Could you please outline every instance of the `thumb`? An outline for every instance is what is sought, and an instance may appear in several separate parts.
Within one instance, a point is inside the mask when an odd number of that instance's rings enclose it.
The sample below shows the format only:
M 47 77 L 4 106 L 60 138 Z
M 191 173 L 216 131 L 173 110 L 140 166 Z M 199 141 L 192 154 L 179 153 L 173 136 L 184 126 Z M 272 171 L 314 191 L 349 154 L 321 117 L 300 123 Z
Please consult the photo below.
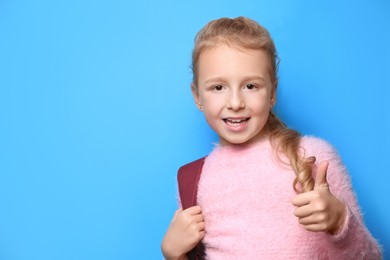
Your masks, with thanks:
M 173 219 L 176 219 L 177 217 L 183 210 L 181 207 L 180 209 L 176 210 L 174 214 Z
M 327 178 L 327 171 L 329 163 L 328 161 L 322 161 L 318 167 L 317 170 L 315 182 L 315 189 L 321 187 L 328 187 Z

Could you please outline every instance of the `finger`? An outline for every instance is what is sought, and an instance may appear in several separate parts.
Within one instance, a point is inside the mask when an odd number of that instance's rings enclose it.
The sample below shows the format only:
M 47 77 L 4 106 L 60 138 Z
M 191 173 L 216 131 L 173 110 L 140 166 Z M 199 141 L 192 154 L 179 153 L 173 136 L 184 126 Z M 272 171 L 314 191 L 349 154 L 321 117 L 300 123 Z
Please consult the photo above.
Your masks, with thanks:
M 317 222 L 315 218 L 313 215 L 310 215 L 310 216 L 299 218 L 299 223 L 306 226 L 311 225 L 318 224 L 318 220 Z
M 327 231 L 326 225 L 322 223 L 318 223 L 320 224 L 314 224 L 304 225 L 304 227 L 306 230 L 314 232 Z
M 191 216 L 193 221 L 196 223 L 204 222 L 204 218 L 202 214 L 197 214 L 199 215 L 193 215 Z
M 181 207 L 180 209 L 176 210 L 174 214 L 173 219 L 176 219 L 177 217 L 183 210 Z
M 197 205 L 198 206 L 194 206 L 186 209 L 183 211 L 187 213 L 187 214 L 194 215 L 200 214 L 202 212 L 201 207 Z
M 307 205 L 299 207 L 297 207 L 294 211 L 294 215 L 299 218 L 302 218 L 307 217 L 313 214 L 313 211 L 311 206 Z
M 205 223 L 203 222 L 201 222 L 197 224 L 198 226 L 198 230 L 200 231 L 204 231 L 205 229 Z
M 328 161 L 322 161 L 317 170 L 315 182 L 315 187 L 313 188 L 326 187 L 328 186 L 327 179 L 327 171 L 329 163 Z
M 313 197 L 313 196 L 312 192 L 307 192 L 296 195 L 293 199 L 292 202 L 292 204 L 295 206 L 300 207 L 308 204 L 312 201 Z

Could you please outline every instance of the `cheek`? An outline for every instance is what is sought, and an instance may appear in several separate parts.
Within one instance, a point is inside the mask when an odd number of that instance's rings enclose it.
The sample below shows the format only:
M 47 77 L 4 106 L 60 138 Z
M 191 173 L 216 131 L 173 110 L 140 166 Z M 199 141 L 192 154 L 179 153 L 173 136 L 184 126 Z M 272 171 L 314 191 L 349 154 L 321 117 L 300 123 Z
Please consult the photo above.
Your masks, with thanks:
M 215 117 L 219 115 L 221 110 L 217 104 L 215 103 L 217 102 L 207 102 L 203 104 L 203 111 L 206 117 Z
M 270 109 L 271 105 L 271 103 L 270 99 L 268 95 L 263 95 L 259 97 L 254 97 L 248 100 L 249 105 L 250 103 L 250 108 L 254 111 L 256 111 L 260 113 L 268 113 Z
M 203 96 L 202 99 L 202 103 L 204 108 L 204 112 L 211 114 L 219 113 L 224 106 L 225 106 L 225 102 L 223 97 L 222 95 L 218 95 L 216 96 L 211 97 L 209 96 Z

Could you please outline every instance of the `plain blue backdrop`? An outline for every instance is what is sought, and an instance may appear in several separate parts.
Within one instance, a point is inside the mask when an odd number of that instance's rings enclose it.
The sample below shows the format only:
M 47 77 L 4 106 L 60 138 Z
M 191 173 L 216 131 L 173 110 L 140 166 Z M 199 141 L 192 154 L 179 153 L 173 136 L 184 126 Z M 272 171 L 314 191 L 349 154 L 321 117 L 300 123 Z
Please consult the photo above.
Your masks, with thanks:
M 321 137 L 332 143 L 339 152 L 349 170 L 368 228 L 384 247 L 386 259 L 390 259 L 390 192 L 389 149 L 390 26 L 390 3 L 384 0 L 364 1 L 257 1 L 117 1 L 22 1 L 0 0 L 0 260 L 161 259 L 160 242 L 176 207 L 176 172 L 179 166 L 208 153 L 217 139 L 193 104 L 189 86 L 191 81 L 190 56 L 195 34 L 209 20 L 221 17 L 249 16 L 269 29 L 276 43 L 281 58 L 277 110 L 283 120 L 303 133 Z

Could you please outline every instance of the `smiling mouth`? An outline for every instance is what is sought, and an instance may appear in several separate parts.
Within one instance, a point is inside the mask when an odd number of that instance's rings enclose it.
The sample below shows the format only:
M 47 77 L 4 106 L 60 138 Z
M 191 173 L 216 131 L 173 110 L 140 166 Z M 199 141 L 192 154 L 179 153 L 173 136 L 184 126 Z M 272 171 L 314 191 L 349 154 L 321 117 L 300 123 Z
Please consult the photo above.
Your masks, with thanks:
M 223 118 L 222 120 L 228 125 L 233 127 L 237 127 L 247 122 L 250 118 L 250 117 L 246 118 L 238 118 L 240 119 L 234 118 L 236 119 L 230 118 Z

